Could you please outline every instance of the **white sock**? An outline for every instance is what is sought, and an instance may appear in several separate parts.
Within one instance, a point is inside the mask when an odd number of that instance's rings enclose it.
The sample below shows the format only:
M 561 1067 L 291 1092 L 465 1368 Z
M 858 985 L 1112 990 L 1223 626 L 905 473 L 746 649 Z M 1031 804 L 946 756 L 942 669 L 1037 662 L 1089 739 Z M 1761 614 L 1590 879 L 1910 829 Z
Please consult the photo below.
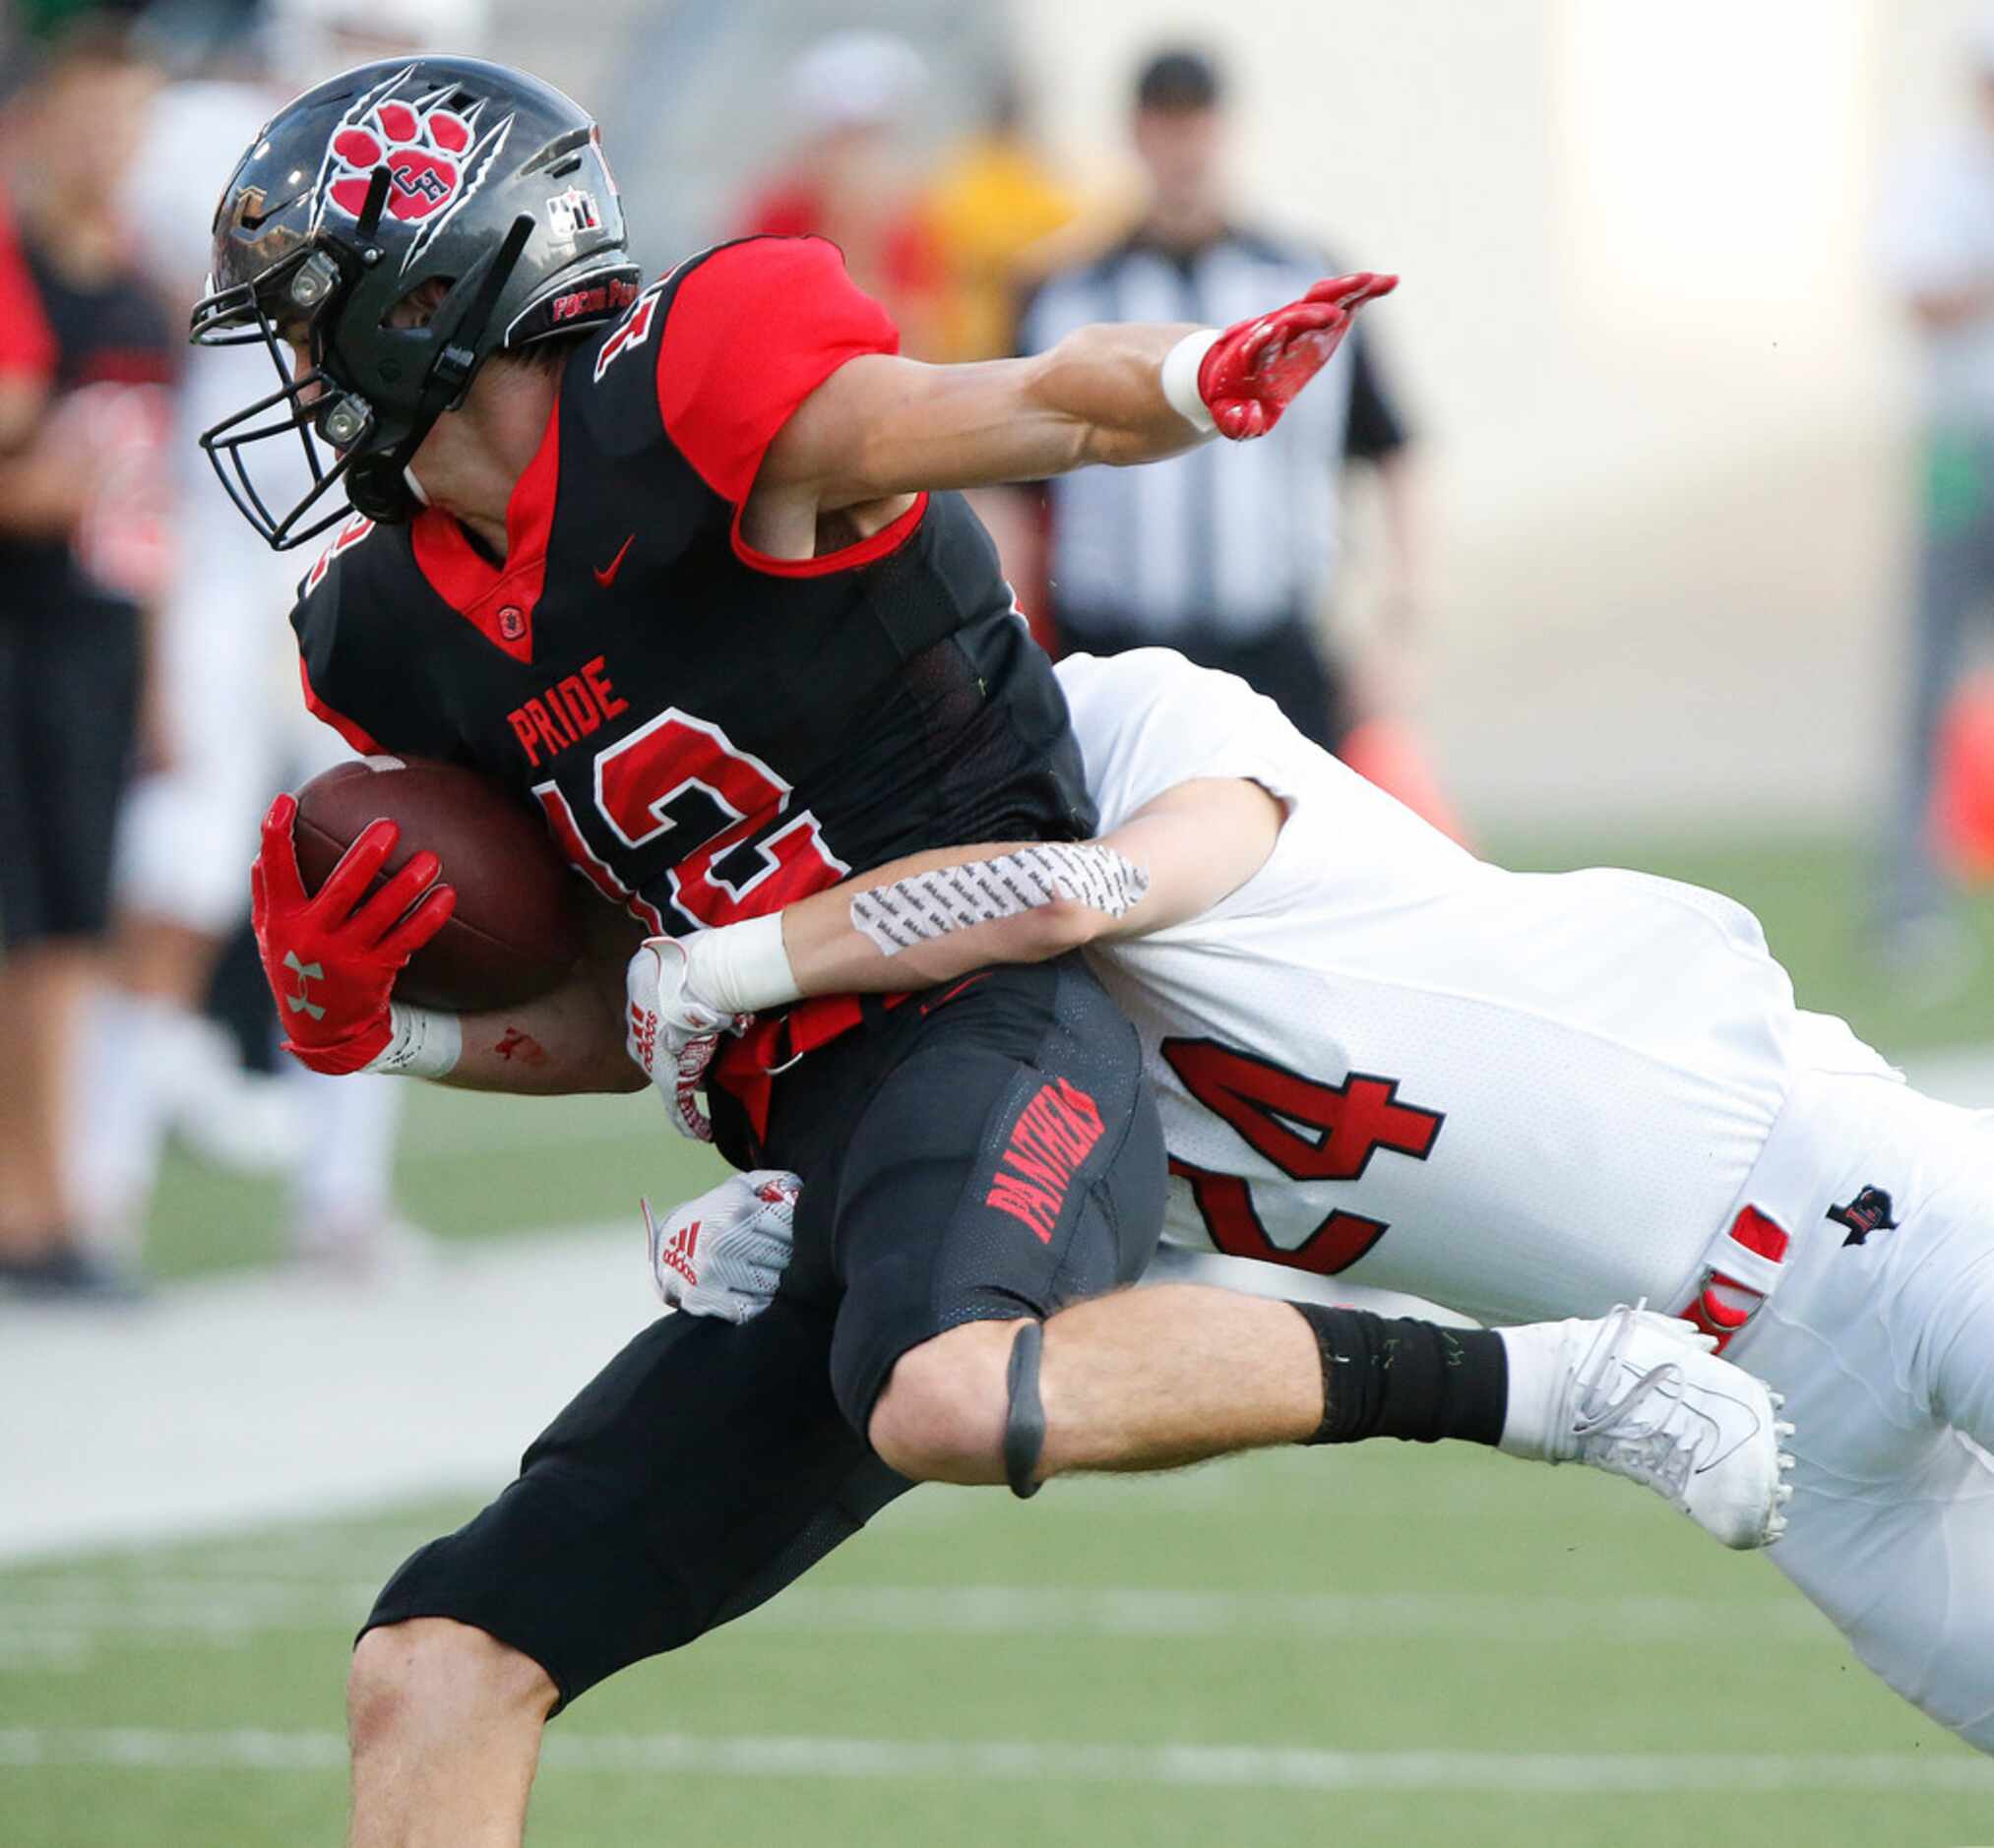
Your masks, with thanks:
M 1508 1404 L 1499 1449 L 1534 1461 L 1559 1462 L 1577 1457 L 1571 1404 L 1573 1370 L 1578 1351 L 1572 1344 L 1576 1332 L 1592 1324 L 1572 1320 L 1497 1329 L 1508 1360 Z

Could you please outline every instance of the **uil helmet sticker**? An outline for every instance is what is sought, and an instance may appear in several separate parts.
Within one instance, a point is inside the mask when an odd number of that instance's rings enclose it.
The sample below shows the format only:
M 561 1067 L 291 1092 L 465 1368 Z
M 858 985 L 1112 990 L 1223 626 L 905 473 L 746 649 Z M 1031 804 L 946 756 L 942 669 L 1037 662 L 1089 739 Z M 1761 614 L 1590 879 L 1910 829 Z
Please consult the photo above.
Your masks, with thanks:
M 546 207 L 551 234 L 559 241 L 572 243 L 583 233 L 600 229 L 600 213 L 593 195 L 577 185 L 547 200 Z
M 418 226 L 403 259 L 405 272 L 442 227 L 478 189 L 514 124 L 511 113 L 479 133 L 482 101 L 461 114 L 444 106 L 451 92 L 443 89 L 409 101 L 396 93 L 415 71 L 410 65 L 359 97 L 335 128 L 320 168 L 314 228 L 330 214 L 357 219 L 363 208 L 374 172 L 385 165 L 390 176 L 384 220 Z

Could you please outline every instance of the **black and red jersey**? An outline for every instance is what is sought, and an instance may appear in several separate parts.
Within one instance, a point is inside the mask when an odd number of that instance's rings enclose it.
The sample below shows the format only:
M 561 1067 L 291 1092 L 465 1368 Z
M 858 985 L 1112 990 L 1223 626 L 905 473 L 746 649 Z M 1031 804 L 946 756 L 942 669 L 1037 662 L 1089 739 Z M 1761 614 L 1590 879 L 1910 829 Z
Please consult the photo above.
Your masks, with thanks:
M 359 748 L 446 759 L 484 771 L 538 807 L 573 864 L 605 895 L 627 903 L 655 930 L 679 934 L 773 910 L 856 870 L 925 846 L 993 838 L 1076 838 L 1093 825 L 1064 702 L 1046 662 L 1017 618 L 988 534 L 958 495 L 930 494 L 870 539 L 803 563 L 762 557 L 741 538 L 738 520 L 768 446 L 799 403 L 848 358 L 898 347 L 891 320 L 847 279 L 835 247 L 817 238 L 754 238 L 710 251 L 644 292 L 623 322 L 579 347 L 564 367 L 555 413 L 510 503 L 506 561 L 490 563 L 454 520 L 428 510 L 404 528 L 349 522 L 306 578 L 295 613 L 309 705 Z
M 0 613 L 59 619 L 71 598 L 92 594 L 134 595 L 152 587 L 159 573 L 164 536 L 164 448 L 171 425 L 166 391 L 176 371 L 178 344 L 150 286 L 135 268 L 83 283 L 68 277 L 54 255 L 18 230 L 0 200 L 0 377 L 47 388 L 44 421 L 64 418 L 76 426 L 68 435 L 91 455 L 96 493 L 80 529 L 67 537 L 12 535 L 0 524 Z

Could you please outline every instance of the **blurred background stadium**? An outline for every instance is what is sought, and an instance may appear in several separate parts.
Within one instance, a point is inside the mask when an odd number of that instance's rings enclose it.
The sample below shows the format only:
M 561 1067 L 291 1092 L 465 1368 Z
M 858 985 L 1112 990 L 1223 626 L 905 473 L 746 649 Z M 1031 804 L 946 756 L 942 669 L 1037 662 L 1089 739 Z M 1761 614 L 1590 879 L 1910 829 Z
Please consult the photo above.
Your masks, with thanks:
M 1940 897 L 1903 897 L 1904 763 L 1921 556 L 1962 491 L 1928 395 L 1934 324 L 1916 272 L 1918 215 L 1963 222 L 1994 290 L 1993 17 L 1971 0 L 1683 0 L 1663 13 L 1607 0 L 604 0 L 588 11 L 452 0 L 428 19 L 559 83 L 600 118 L 648 268 L 737 230 L 781 191 L 809 135 L 876 126 L 851 229 L 920 351 L 999 350 L 1034 278 L 1115 241 L 1139 210 L 1128 126 L 1135 74 L 1160 46 L 1193 46 L 1226 74 L 1232 192 L 1256 220 L 1405 280 L 1368 320 L 1415 441 L 1420 537 L 1410 589 L 1378 480 L 1355 475 L 1327 645 L 1416 747 L 1477 848 L 1520 867 L 1624 863 L 1714 885 L 1758 909 L 1806 1005 L 1840 1013 L 1943 1096 L 1994 1107 L 1994 721 L 1985 717 L 1994 629 L 1970 629 L 1936 748 Z M 1994 1777 L 1859 1671 L 1829 1629 L 1764 1563 L 1723 1559 L 1632 1494 L 1487 1459 L 1363 1453 L 1336 1463 L 1269 1456 L 1141 1486 L 1065 1486 L 1026 1511 L 990 1497 L 927 1491 L 761 1616 L 604 1689 L 557 1727 L 536 1811 L 541 1840 L 1137 1843 L 1307 1840 L 1972 1842 L 1994 1840 Z M 345 1642 L 383 1575 L 412 1545 L 469 1510 L 650 1302 L 634 1201 L 678 1199 L 714 1177 L 646 1099 L 498 1101 L 416 1087 L 372 1223 L 321 1237 L 292 1178 L 322 1128 L 308 1096 L 214 1065 L 212 1046 L 179 1074 L 157 1183 L 87 1229 L 146 1300 L 112 1307 L 0 1293 L 0 1842 L 30 1844 L 333 1842 L 342 1826 L 341 1684 Z M 329 0 L 296 0 L 278 21 L 161 0 L 133 23 L 152 111 L 188 80 L 326 58 L 349 23 Z M 6 20 L 0 149 L 15 215 L 37 167 L 29 115 L 39 60 L 83 11 L 17 0 Z M 99 1050 L 83 1059 L 72 1154 L 84 1202 L 109 1159 L 91 1132 Z M 1934 204 L 1922 178 L 1947 160 L 1983 194 Z M 996 509 L 1031 581 L 1035 509 Z M 196 843 L 234 881 L 254 844 L 225 832 Z M 198 552 L 138 601 L 200 595 Z M 129 123 L 132 162 L 167 160 L 149 119 Z M 824 62 L 826 36 L 857 31 L 863 56 Z M 93 980 L 128 980 L 114 931 Z M 287 637 L 269 609 L 272 689 Z

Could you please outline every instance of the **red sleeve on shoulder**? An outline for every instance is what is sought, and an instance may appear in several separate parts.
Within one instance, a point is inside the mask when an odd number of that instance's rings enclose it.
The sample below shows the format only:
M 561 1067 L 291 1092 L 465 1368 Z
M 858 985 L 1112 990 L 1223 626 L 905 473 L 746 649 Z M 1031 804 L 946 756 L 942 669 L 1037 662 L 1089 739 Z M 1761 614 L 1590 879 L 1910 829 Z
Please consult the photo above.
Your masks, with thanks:
M 350 747 L 363 756 L 382 755 L 382 747 L 360 726 L 326 704 L 313 689 L 306 663 L 301 653 L 299 663 L 300 679 L 305 707 L 313 715 L 333 728 Z
M 659 344 L 656 373 L 660 409 L 667 434 L 709 486 L 736 508 L 747 498 L 767 448 L 802 401 L 839 367 L 859 354 L 898 352 L 899 333 L 885 310 L 853 284 L 836 246 L 820 238 L 760 238 L 723 247 L 692 270 L 678 287 Z
M 38 289 L 23 256 L 4 199 L 0 199 L 0 377 L 37 384 L 45 382 L 54 374 L 57 358 L 56 342 L 44 315 Z

